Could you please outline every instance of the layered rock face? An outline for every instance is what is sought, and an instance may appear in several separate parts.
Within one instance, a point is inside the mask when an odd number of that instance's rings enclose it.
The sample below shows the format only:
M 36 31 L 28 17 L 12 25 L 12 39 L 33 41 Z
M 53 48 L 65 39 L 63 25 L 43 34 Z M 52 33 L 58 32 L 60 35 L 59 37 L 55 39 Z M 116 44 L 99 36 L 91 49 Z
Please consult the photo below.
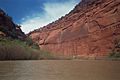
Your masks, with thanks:
M 20 27 L 22 27 L 18 25 L 13 22 L 11 17 L 6 14 L 1 8 L 0 10 L 0 37 L 8 37 L 20 39 L 24 39 L 26 36 L 22 31 Z
M 41 49 L 49 51 L 53 53 L 58 54 L 69 56 L 80 56 L 95 57 L 104 56 L 108 55 L 111 51 L 114 45 L 114 39 L 119 38 L 120 38 L 120 0 L 82 0 L 70 13 L 56 21 L 45 26 L 44 27 L 29 33 L 29 35 L 34 41 L 38 43 Z

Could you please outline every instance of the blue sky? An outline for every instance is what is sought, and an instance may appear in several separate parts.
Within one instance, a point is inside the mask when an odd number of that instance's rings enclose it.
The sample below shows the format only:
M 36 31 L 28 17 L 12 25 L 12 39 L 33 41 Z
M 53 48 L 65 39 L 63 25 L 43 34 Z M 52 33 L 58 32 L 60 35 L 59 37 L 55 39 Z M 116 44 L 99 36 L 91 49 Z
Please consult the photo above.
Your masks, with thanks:
M 77 4 L 81 1 L 79 0 L 0 0 L 0 8 L 4 9 L 8 14 L 8 15 L 12 17 L 15 23 L 22 25 L 22 29 L 25 33 L 29 33 L 28 32 L 41 27 L 47 25 L 47 24 L 52 22 L 63 16 L 71 11 L 75 6 Z

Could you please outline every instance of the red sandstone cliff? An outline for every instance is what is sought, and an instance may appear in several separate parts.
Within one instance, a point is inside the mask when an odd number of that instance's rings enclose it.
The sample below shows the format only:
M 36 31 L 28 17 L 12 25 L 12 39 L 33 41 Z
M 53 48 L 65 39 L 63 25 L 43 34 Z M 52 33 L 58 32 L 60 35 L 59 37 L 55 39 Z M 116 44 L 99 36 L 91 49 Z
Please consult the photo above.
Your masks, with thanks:
M 70 13 L 56 21 L 45 26 L 44 27 L 29 33 L 29 35 L 34 41 L 38 43 L 41 49 L 47 50 L 54 53 L 59 54 L 69 55 L 82 56 L 86 56 L 93 57 L 107 55 L 111 50 L 113 46 L 113 42 L 116 37 L 120 37 L 120 0 L 82 0 Z

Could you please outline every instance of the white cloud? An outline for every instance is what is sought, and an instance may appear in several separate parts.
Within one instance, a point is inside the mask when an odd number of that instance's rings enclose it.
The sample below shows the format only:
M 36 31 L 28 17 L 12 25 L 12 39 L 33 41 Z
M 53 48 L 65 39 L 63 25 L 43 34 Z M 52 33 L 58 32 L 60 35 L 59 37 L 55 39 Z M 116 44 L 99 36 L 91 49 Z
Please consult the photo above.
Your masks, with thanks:
M 78 0 L 69 0 L 69 1 L 62 3 L 56 3 L 58 2 L 52 3 L 44 3 L 44 8 L 43 6 L 44 13 L 39 12 L 37 13 L 31 14 L 33 15 L 37 15 L 33 17 L 34 16 L 29 17 L 31 16 L 27 16 L 23 18 L 22 19 L 21 26 L 22 24 L 22 30 L 26 33 L 27 33 L 35 29 L 37 29 L 46 25 L 49 23 L 53 22 L 54 21 L 68 13 L 73 9 L 76 4 L 77 4 Z

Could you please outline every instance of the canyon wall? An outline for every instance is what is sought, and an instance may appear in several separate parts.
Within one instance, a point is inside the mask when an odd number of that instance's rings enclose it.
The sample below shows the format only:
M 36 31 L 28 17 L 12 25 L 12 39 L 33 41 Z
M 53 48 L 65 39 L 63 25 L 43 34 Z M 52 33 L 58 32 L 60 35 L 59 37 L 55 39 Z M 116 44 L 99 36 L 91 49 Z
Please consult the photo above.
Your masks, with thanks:
M 8 17 L 8 13 L 7 15 L 1 8 L 0 10 L 0 38 L 3 37 L 9 37 L 19 39 L 23 39 L 27 36 L 23 33 L 25 32 L 22 32 L 21 27 L 20 29 L 21 26 L 14 23 L 11 17 L 9 15 Z
M 45 26 L 44 27 L 31 32 L 28 34 L 33 40 L 34 41 L 38 43 L 41 49 L 49 51 L 55 54 L 70 56 L 83 56 L 91 57 L 104 56 L 108 55 L 111 51 L 114 45 L 114 41 L 116 38 L 120 38 L 120 0 L 82 0 L 71 12 L 58 20 Z

